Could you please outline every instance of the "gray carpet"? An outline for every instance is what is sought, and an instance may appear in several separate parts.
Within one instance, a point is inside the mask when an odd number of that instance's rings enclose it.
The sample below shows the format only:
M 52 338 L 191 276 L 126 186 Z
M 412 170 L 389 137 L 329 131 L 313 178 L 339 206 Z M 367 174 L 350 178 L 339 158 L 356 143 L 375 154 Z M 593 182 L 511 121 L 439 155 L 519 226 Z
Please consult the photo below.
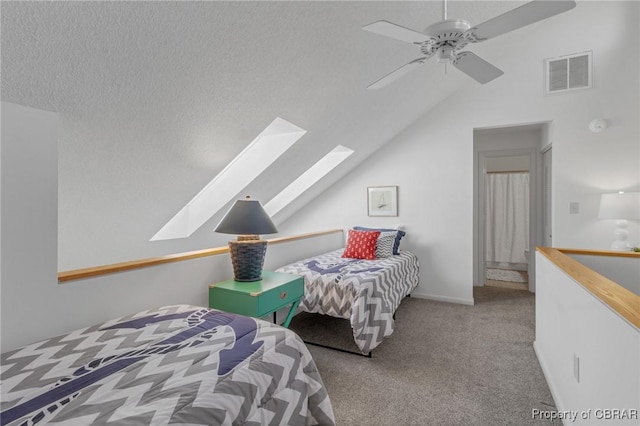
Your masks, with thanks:
M 554 403 L 533 349 L 534 331 L 534 296 L 527 291 L 485 287 L 474 290 L 475 307 L 411 298 L 404 299 L 396 314 L 396 328 L 393 334 L 374 350 L 372 359 L 314 346 L 308 345 L 328 390 L 339 426 L 368 425 L 561 425 L 560 421 L 532 419 L 532 410 L 554 411 Z M 305 340 L 334 344 L 350 350 L 355 350 L 348 321 L 312 314 L 298 314 L 289 326 Z

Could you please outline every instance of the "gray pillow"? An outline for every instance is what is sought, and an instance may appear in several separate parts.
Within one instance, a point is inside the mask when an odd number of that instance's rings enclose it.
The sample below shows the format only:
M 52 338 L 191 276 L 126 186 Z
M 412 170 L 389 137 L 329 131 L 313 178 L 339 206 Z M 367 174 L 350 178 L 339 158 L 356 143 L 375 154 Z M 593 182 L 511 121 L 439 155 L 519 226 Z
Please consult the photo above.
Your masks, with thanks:
M 352 229 L 358 230 L 371 231 L 392 232 L 396 232 L 395 240 L 393 248 L 393 254 L 395 255 L 399 254 L 400 239 L 406 235 L 405 231 L 392 229 L 376 228 L 370 228 L 357 226 Z
M 396 236 L 396 232 L 381 232 L 376 242 L 376 258 L 384 258 L 389 257 L 393 255 L 393 249 L 395 241 Z

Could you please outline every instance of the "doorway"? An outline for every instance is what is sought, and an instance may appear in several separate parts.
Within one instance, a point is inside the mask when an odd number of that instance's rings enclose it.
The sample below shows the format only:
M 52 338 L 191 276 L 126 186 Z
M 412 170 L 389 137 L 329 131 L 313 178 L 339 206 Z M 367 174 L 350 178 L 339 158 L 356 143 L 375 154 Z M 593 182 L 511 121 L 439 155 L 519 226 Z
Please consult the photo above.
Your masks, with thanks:
M 474 286 L 496 285 L 495 280 L 501 286 L 535 291 L 535 247 L 542 243 L 543 228 L 542 223 L 543 211 L 542 202 L 542 164 L 541 147 L 546 144 L 547 122 L 527 125 L 474 130 Z M 498 201 L 499 208 L 491 205 L 496 192 L 511 192 L 511 195 L 501 194 Z M 492 181 L 497 181 L 498 189 L 494 188 Z M 508 211 L 505 203 L 513 204 Z
M 524 290 L 528 290 L 528 270 L 529 230 L 530 226 L 529 209 L 530 187 L 529 156 L 485 156 L 484 160 L 485 200 L 484 208 L 485 224 L 485 285 L 490 286 Z

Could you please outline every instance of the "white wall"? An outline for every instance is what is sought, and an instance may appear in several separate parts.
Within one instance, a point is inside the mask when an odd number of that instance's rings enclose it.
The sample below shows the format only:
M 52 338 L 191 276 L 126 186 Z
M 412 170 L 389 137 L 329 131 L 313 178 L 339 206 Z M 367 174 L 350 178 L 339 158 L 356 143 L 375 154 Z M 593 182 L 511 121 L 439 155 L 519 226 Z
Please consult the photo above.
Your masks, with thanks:
M 480 151 L 494 151 L 514 149 L 539 148 L 541 144 L 542 135 L 544 124 L 522 126 L 493 129 L 479 129 L 474 132 L 474 146 Z M 503 157 L 494 158 L 487 162 L 487 171 L 513 170 L 518 168 L 518 170 L 528 170 L 529 166 L 529 159 L 527 155 L 520 157 L 507 157 L 508 163 L 503 166 L 501 162 L 505 161 Z
M 580 415 L 575 423 L 566 420 L 564 424 L 631 425 L 638 425 L 638 418 L 619 421 L 608 419 L 597 419 L 595 409 L 640 409 L 640 331 L 601 302 L 543 255 L 536 253 L 538 285 L 536 295 L 536 339 L 534 346 L 557 407 L 559 411 L 571 410 L 581 413 L 591 409 L 590 419 L 583 419 Z M 574 356 L 579 357 L 579 381 L 574 378 Z
M 163 305 L 178 304 L 208 305 L 208 284 L 228 279 L 233 276 L 229 254 L 224 254 L 167 264 L 93 278 L 57 284 L 56 275 L 52 275 L 47 282 L 15 280 L 2 282 L 2 292 L 8 291 L 8 297 L 3 297 L 3 302 L 11 303 L 11 309 L 2 308 L 2 352 L 79 328 L 99 323 L 109 319 Z M 280 266 L 297 260 L 298 256 L 307 257 L 315 254 L 316 250 L 329 251 L 342 246 L 342 234 L 333 234 L 320 237 L 268 246 L 264 269 L 273 270 Z M 31 265 L 31 269 L 37 271 L 37 266 Z M 39 271 L 42 275 L 47 271 Z
M 52 317 L 50 313 L 56 302 L 50 296 L 55 293 L 57 285 L 57 120 L 56 114 L 2 102 L 1 107 L 1 141 L 2 147 L 1 170 L 1 264 L 1 304 L 0 327 L 2 336 L 1 349 L 5 349 L 5 338 L 19 335 L 23 329 L 47 328 L 62 312 Z
M 57 284 L 57 139 L 58 117 L 52 113 L 3 102 L 1 114 L 2 128 L 1 189 L 1 304 L 0 320 L 1 332 L 0 351 L 4 352 L 26 344 L 123 315 L 163 305 L 184 303 L 204 306 L 208 305 L 208 284 L 233 277 L 228 254 L 172 263 L 100 277 Z M 343 241 L 342 232 L 324 236 L 268 246 L 264 269 L 270 270 L 297 260 L 299 256 L 308 257 L 320 250 L 327 251 L 340 247 Z
M 567 119 L 554 121 L 552 130 L 553 156 L 553 234 L 554 246 L 602 249 L 608 250 L 611 245 L 614 223 L 610 221 L 597 219 L 600 193 L 621 191 L 640 190 L 640 109 L 640 58 L 640 4 L 636 2 L 578 2 L 577 10 L 584 9 L 592 12 L 590 20 L 581 23 L 581 41 L 575 43 L 575 51 L 593 50 L 594 71 L 594 88 L 583 92 L 574 98 L 558 95 L 564 99 L 557 102 L 557 108 L 567 110 Z M 601 133 L 593 133 L 587 128 L 590 121 L 597 118 L 604 118 L 610 121 L 610 127 Z M 629 242 L 640 241 L 640 222 L 636 221 L 629 225 Z M 580 203 L 580 214 L 569 214 L 569 205 L 572 201 Z M 567 33 L 578 29 L 567 28 Z M 589 28 L 599 28 L 595 32 Z
M 640 4 L 633 2 L 578 2 L 577 7 L 569 13 L 554 17 L 555 25 L 563 26 L 567 37 L 556 37 L 545 32 L 543 21 L 535 38 L 529 37 L 501 60 L 488 58 L 505 72 L 503 76 L 484 86 L 471 82 L 392 140 L 330 190 L 319 197 L 280 228 L 288 232 L 336 226 L 403 224 L 409 234 L 404 247 L 415 251 L 421 262 L 421 283 L 413 294 L 466 303 L 472 301 L 473 187 L 473 129 L 551 121 L 548 138 L 553 145 L 553 235 L 556 246 L 607 249 L 610 244 L 610 230 L 604 222 L 596 219 L 600 193 L 615 189 L 628 189 L 640 186 L 640 141 L 639 76 Z M 592 89 L 563 94 L 543 95 L 543 59 L 588 50 L 593 51 L 594 85 Z M 368 218 L 366 212 L 366 186 L 399 185 L 399 218 Z M 613 125 L 603 133 L 592 133 L 587 126 L 593 118 L 607 118 Z M 580 202 L 580 214 L 569 215 L 568 204 L 573 201 Z M 637 240 L 640 235 L 637 224 L 631 224 L 629 241 Z
M 506 156 L 502 157 L 495 157 L 487 159 L 487 172 L 510 172 L 517 171 L 517 172 L 529 170 L 529 158 L 526 156 Z
M 640 258 L 636 257 L 624 257 L 606 256 L 584 255 L 571 254 L 567 255 L 593 270 L 624 287 L 634 293 L 640 296 Z

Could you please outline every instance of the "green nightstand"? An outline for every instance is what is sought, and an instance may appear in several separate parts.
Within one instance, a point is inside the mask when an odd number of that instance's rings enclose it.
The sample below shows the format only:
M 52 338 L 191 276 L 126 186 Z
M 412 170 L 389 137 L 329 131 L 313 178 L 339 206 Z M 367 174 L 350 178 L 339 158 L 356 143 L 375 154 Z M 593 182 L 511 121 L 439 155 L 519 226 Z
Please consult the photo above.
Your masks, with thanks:
M 255 282 L 238 282 L 233 279 L 209 285 L 209 307 L 225 311 L 259 318 L 276 312 L 291 304 L 286 318 L 282 325 L 287 328 L 304 292 L 304 278 L 296 275 L 275 272 L 263 271 L 263 279 Z

